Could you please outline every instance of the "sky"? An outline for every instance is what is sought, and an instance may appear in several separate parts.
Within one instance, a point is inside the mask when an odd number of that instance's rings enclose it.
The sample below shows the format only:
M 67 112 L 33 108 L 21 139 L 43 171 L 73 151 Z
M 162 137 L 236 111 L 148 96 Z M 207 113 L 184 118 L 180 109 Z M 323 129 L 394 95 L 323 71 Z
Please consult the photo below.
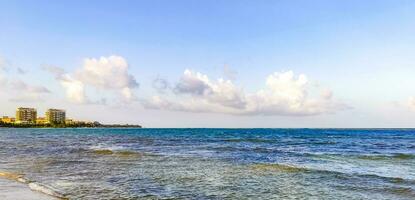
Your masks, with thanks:
M 146 127 L 219 127 L 234 128 L 255 127 L 288 128 L 407 128 L 415 126 L 415 1 L 387 0 L 350 1 L 330 0 L 303 1 L 297 0 L 237 0 L 220 1 L 216 0 L 151 0 L 125 1 L 94 0 L 88 1 L 0 0 L 0 115 L 14 115 L 16 107 L 36 107 L 40 116 L 49 108 L 61 108 L 66 110 L 69 118 L 107 123 L 121 123 L 140 124 Z

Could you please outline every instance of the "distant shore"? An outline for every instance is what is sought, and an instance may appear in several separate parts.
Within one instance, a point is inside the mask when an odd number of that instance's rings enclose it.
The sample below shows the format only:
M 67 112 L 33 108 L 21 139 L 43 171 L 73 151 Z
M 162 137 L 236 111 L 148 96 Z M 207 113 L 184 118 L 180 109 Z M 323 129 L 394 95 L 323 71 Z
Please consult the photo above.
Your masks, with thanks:
M 141 125 L 121 124 L 102 124 L 98 123 L 84 124 L 18 124 L 4 123 L 0 123 L 0 128 L 142 128 L 142 126 Z

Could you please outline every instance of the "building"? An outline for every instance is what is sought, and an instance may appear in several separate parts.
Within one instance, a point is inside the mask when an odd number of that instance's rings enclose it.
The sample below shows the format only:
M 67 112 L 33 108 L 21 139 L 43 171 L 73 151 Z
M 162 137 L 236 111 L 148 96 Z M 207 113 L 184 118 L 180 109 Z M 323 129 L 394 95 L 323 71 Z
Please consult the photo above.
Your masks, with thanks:
M 66 119 L 65 122 L 66 125 L 72 125 L 77 124 L 77 121 L 76 121 L 72 119 Z
M 59 109 L 48 109 L 46 113 L 46 119 L 48 123 L 57 124 L 65 124 L 66 114 L 65 110 Z
M 15 118 L 6 116 L 3 116 L 1 119 L 2 122 L 5 123 L 10 124 L 15 122 Z
M 37 112 L 35 108 L 28 108 L 19 107 L 16 111 L 16 123 L 35 123 L 36 121 L 37 116 Z
M 47 119 L 44 117 L 38 117 L 36 120 L 36 124 L 42 124 L 40 125 L 48 124 L 49 123 Z

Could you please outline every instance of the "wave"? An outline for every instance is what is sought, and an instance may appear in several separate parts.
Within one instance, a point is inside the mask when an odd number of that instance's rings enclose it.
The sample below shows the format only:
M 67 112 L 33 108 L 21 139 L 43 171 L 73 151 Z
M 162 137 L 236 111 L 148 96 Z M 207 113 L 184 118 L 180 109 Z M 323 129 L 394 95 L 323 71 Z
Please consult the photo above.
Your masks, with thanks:
M 245 138 L 243 139 L 236 138 L 232 139 L 226 139 L 222 141 L 229 142 L 234 142 L 238 143 L 241 142 L 258 143 L 273 143 L 276 141 L 274 140 L 259 138 Z
M 125 150 L 116 151 L 108 149 L 100 149 L 98 150 L 92 150 L 91 152 L 97 155 L 110 155 L 122 157 L 141 157 L 145 154 L 142 153 L 133 151 Z
M 397 160 L 410 160 L 415 159 L 415 154 L 395 153 L 397 154 L 375 154 L 355 155 L 335 154 L 329 154 L 321 153 L 323 154 L 315 153 L 304 153 L 305 156 L 313 157 L 317 158 L 334 159 L 351 159 L 370 160 L 375 160 L 373 161 L 380 160 L 392 160 L 390 161 Z
M 34 182 L 30 182 L 32 183 L 28 183 L 29 188 L 34 191 L 40 192 L 48 195 L 51 196 L 64 200 L 65 198 L 65 200 L 69 199 L 66 196 L 66 195 L 54 188 L 40 183 Z
M 138 157 L 149 156 L 153 156 L 153 154 L 140 152 L 135 151 L 126 149 L 125 147 L 117 146 L 93 146 L 86 150 L 87 153 L 92 153 L 96 155 L 99 155 L 104 156 L 109 155 L 121 157 Z
M 264 171 L 285 172 L 288 173 L 295 173 L 306 172 L 310 171 L 309 169 L 302 167 L 292 165 L 280 164 L 272 163 L 274 164 L 256 164 L 251 167 L 251 169 L 255 170 Z
M 387 155 L 366 155 L 358 156 L 359 159 L 370 160 L 408 160 L 415 159 L 415 155 L 414 154 L 410 154 L 398 153 L 397 154 Z
M 59 190 L 50 186 L 45 185 L 28 179 L 22 174 L 7 172 L 0 172 L 0 178 L 4 178 L 10 180 L 25 184 L 33 191 L 35 191 L 54 197 L 63 200 L 67 200 L 69 199 L 66 194 Z
M 72 149 L 69 153 L 74 153 L 82 155 L 87 155 L 106 156 L 127 157 L 133 157 L 137 158 L 145 156 L 159 156 L 159 155 L 151 153 L 138 152 L 136 151 L 127 149 L 123 147 L 113 146 L 106 147 L 104 146 L 91 146 L 93 147 L 85 148 L 80 148 Z M 84 161 L 79 161 L 82 162 L 86 162 Z M 74 161 L 72 162 L 76 162 L 78 161 Z
M 266 153 L 281 152 L 280 150 L 276 149 L 260 147 L 243 147 L 225 146 L 220 146 L 216 147 L 210 147 L 207 149 L 220 152 L 228 152 L 239 151 L 248 152 L 253 151 L 251 152 Z
M 357 177 L 361 178 L 380 179 L 392 183 L 402 183 L 415 184 L 415 180 L 411 179 L 407 179 L 400 177 L 380 176 L 382 175 L 373 174 L 351 173 L 334 170 L 320 169 L 311 168 L 303 166 L 298 166 L 290 164 L 272 163 L 263 163 L 259 164 L 254 164 L 250 166 L 251 169 L 257 171 L 269 172 L 288 173 L 313 173 L 328 174 L 332 174 L 339 178 L 343 177 L 344 178 Z

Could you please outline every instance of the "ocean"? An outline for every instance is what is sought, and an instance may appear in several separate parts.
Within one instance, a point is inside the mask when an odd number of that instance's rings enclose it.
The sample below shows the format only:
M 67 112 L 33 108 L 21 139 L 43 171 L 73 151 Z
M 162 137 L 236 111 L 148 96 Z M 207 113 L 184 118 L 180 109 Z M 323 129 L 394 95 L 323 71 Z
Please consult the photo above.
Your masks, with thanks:
M 35 181 L 66 194 L 69 199 L 235 199 L 415 199 L 415 130 L 411 129 L 96 129 L 0 129 L 0 172 L 23 174 L 27 180 Z

